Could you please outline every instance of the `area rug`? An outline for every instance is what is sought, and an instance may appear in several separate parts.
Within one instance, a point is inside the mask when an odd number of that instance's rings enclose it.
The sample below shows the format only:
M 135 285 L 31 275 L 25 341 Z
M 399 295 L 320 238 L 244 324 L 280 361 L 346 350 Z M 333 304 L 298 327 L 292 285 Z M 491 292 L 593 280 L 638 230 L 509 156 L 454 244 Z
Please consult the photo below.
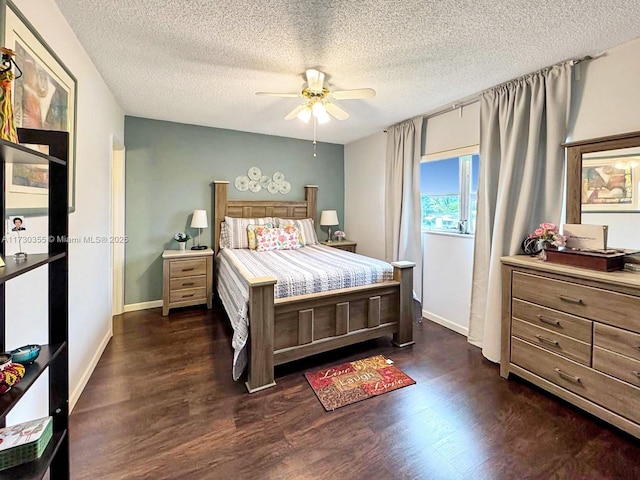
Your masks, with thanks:
M 318 371 L 304 374 L 326 411 L 331 411 L 344 406 L 414 384 L 415 381 L 393 365 L 393 361 L 386 359 L 382 354 L 364 359 L 351 362 Z

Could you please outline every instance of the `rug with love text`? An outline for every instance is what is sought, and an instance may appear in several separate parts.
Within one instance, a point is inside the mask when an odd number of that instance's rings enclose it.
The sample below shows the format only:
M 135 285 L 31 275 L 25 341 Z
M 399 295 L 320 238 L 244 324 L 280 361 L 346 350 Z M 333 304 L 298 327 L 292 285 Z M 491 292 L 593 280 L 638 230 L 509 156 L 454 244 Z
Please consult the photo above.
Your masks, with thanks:
M 326 410 L 330 411 L 368 398 L 385 393 L 417 383 L 398 368 L 394 366 L 392 361 L 381 355 L 375 356 L 312 372 L 305 373 L 305 377 L 313 389 L 316 395 Z

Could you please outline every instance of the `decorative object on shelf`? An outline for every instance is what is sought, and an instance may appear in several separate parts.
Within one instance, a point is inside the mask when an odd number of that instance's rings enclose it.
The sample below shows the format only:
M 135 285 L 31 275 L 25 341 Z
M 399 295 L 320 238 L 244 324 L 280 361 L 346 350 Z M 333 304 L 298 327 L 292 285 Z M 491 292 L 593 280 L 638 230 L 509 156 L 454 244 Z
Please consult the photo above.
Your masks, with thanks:
M 18 348 L 10 352 L 12 357 L 12 361 L 25 365 L 29 365 L 33 363 L 38 357 L 41 350 L 41 346 L 36 344 L 30 344 Z
M 527 236 L 523 241 L 521 248 L 523 252 L 527 255 L 531 256 L 535 256 L 539 254 L 541 250 L 538 244 L 538 239 Z
M 338 218 L 336 210 L 324 210 L 321 212 L 320 225 L 328 227 L 328 237 L 327 242 L 332 242 L 331 226 L 335 226 L 339 224 Z
M 77 80 L 54 52 L 11 1 L 5 10 L 5 46 L 16 53 L 16 62 L 24 74 L 16 78 L 13 84 L 13 109 L 16 128 L 25 127 L 36 129 L 69 132 L 68 152 L 69 198 L 69 210 L 73 211 L 75 207 L 75 167 Z M 40 213 L 48 207 L 48 170 L 37 164 L 10 164 L 6 170 L 7 185 L 6 208 L 13 211 Z M 44 145 L 34 145 L 34 148 L 43 153 L 49 154 L 48 147 Z
M 190 248 L 193 250 L 205 250 L 208 246 L 201 245 L 200 241 L 201 237 L 201 230 L 208 227 L 207 215 L 206 210 L 194 210 L 191 223 L 191 228 L 198 228 L 198 240 L 197 244 Z
M 16 233 L 18 242 L 19 251 L 13 254 L 14 260 L 19 261 L 26 260 L 28 256 L 27 253 L 23 252 L 22 249 L 21 236 L 20 232 L 26 231 L 26 227 L 24 225 L 24 216 L 9 216 L 9 227 L 11 231 Z
M 41 457 L 53 435 L 53 427 L 52 416 L 42 418 L 0 429 L 0 470 L 4 470 L 14 466 L 33 461 Z
M 4 267 L 6 265 L 1 255 L 0 257 L 0 267 Z
M 0 395 L 9 391 L 13 386 L 21 381 L 25 373 L 25 368 L 22 364 L 13 362 L 11 354 L 7 353 L 0 353 Z
M 549 222 L 542 222 L 534 232 L 528 235 L 527 240 L 535 240 L 537 243 L 538 257 L 543 260 L 546 260 L 546 256 L 545 249 L 552 247 L 563 247 L 566 243 L 566 237 L 560 234 L 556 225 Z
M 191 240 L 191 236 L 183 232 L 178 232 L 174 234 L 173 239 L 177 241 L 179 245 L 179 249 L 181 250 L 185 250 L 186 248 L 186 243 L 190 238 Z
M 18 143 L 18 138 L 14 118 L 11 90 L 12 80 L 22 77 L 22 72 L 13 59 L 15 52 L 7 48 L 0 47 L 1 58 L 0 63 L 0 138 L 14 143 Z M 13 65 L 20 74 L 16 76 L 11 70 Z
M 334 234 L 338 241 L 343 241 L 346 236 L 345 232 L 340 230 L 338 230 L 334 232 Z

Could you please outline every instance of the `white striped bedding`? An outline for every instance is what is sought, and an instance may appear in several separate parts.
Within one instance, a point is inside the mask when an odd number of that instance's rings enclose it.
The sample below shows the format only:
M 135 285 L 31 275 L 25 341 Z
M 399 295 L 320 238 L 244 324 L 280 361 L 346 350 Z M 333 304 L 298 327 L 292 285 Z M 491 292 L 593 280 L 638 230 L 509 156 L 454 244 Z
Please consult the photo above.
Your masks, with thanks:
M 274 276 L 277 280 L 274 296 L 280 298 L 384 282 L 393 278 L 393 267 L 386 262 L 322 245 L 312 245 L 296 250 L 285 250 L 265 252 L 258 252 L 247 249 L 221 249 L 216 258 L 217 289 L 221 301 L 228 315 L 234 331 L 232 345 L 234 349 L 233 378 L 237 381 L 246 365 L 247 359 L 245 346 L 249 335 L 249 324 L 248 311 L 249 291 L 247 283 L 241 273 L 248 277 Z

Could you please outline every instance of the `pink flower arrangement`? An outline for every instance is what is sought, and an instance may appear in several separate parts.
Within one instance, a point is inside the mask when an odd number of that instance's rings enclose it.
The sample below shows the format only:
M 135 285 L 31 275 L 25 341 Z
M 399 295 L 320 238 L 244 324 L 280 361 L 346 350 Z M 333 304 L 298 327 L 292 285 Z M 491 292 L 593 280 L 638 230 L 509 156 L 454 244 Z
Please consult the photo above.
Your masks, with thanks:
M 561 247 L 566 245 L 566 237 L 560 234 L 557 227 L 554 223 L 546 222 L 542 222 L 539 226 L 533 233 L 528 235 L 528 239 L 534 239 L 541 240 L 547 242 L 556 247 Z

